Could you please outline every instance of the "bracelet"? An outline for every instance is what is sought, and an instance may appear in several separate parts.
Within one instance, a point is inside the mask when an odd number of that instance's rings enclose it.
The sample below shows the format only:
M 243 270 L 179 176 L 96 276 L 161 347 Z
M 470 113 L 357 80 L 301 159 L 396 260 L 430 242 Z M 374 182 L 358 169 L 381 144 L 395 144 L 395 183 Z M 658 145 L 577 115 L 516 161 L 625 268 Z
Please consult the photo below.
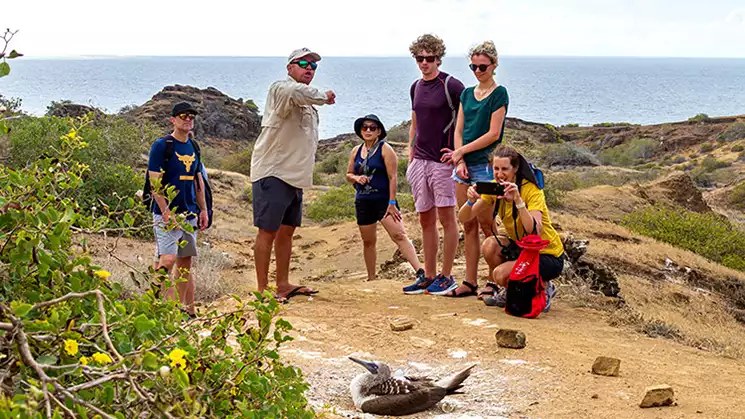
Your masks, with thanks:
M 519 209 L 526 208 L 526 203 L 524 202 L 518 205 L 516 205 L 516 208 Z
M 473 202 L 473 203 L 469 200 L 467 200 L 467 203 L 469 207 L 473 207 L 474 206 L 476 202 Z
M 397 205 L 397 200 L 393 199 L 394 200 L 389 200 L 389 205 Z

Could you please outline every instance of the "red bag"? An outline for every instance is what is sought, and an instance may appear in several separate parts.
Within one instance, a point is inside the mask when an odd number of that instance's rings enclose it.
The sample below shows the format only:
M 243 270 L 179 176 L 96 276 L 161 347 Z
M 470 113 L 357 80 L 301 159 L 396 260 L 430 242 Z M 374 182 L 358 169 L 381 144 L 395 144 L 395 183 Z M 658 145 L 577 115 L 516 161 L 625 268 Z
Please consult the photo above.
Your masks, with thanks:
M 537 234 L 526 235 L 522 240 L 516 243 L 523 249 L 510 274 L 507 287 L 505 311 L 511 315 L 528 318 L 535 318 L 542 312 L 546 305 L 546 298 L 545 285 L 540 275 L 539 269 L 540 257 L 540 250 L 546 247 L 551 241 L 544 240 Z

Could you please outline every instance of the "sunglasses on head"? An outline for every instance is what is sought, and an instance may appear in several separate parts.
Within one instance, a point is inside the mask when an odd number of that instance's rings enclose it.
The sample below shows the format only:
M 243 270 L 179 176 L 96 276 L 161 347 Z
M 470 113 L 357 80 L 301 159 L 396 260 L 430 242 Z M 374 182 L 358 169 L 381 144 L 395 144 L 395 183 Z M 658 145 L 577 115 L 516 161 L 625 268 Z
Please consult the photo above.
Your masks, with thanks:
M 194 120 L 196 116 L 196 115 L 188 113 L 184 113 L 177 115 L 177 117 L 182 120 Z
M 378 126 L 373 124 L 366 124 L 362 126 L 361 130 L 364 131 L 369 131 L 373 132 L 378 130 Z
M 489 67 L 491 65 L 482 64 L 478 65 L 474 64 L 470 64 L 469 67 L 471 70 L 475 72 L 477 69 L 481 71 L 481 72 L 485 72 Z
M 317 62 L 310 61 L 306 60 L 300 60 L 296 61 L 291 62 L 297 65 L 302 68 L 305 69 L 309 67 L 309 65 L 312 70 L 316 70 L 318 66 Z
M 429 63 L 433 63 L 438 57 L 433 55 L 427 56 L 426 56 L 419 55 L 415 57 L 416 59 L 416 61 L 420 63 L 425 61 Z

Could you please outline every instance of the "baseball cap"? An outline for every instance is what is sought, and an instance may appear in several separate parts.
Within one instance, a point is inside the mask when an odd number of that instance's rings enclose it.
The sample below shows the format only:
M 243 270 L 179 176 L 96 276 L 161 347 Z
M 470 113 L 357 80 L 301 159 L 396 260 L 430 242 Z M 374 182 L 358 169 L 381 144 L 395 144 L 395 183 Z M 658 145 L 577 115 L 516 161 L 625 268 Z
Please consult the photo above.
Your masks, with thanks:
M 172 110 L 172 116 L 177 116 L 186 113 L 195 114 L 195 115 L 199 113 L 190 103 L 184 102 L 179 103 L 175 104 Z
M 293 51 L 288 58 L 288 63 L 303 57 L 309 56 L 313 60 L 317 62 L 321 60 L 321 56 L 318 53 L 314 52 L 307 48 L 301 48 Z

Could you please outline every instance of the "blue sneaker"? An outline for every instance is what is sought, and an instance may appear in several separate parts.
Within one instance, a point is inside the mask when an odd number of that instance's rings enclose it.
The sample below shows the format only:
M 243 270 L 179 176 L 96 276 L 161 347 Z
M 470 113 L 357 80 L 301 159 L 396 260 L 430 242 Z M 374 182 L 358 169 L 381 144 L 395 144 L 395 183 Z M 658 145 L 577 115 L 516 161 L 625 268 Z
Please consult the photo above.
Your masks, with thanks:
M 417 272 L 416 276 L 417 280 L 414 284 L 404 287 L 403 290 L 404 293 L 409 295 L 420 294 L 424 293 L 427 288 L 431 285 L 434 280 L 431 278 L 426 278 L 425 275 L 424 270 L 420 268 Z
M 557 292 L 556 288 L 552 281 L 549 281 L 547 286 L 546 287 L 546 305 L 544 309 L 543 310 L 544 313 L 549 311 L 550 309 L 552 299 L 554 298 Z
M 446 277 L 441 274 L 439 274 L 435 279 L 433 283 L 427 288 L 425 292 L 432 295 L 444 295 L 457 288 L 458 286 L 454 280 L 452 276 Z

